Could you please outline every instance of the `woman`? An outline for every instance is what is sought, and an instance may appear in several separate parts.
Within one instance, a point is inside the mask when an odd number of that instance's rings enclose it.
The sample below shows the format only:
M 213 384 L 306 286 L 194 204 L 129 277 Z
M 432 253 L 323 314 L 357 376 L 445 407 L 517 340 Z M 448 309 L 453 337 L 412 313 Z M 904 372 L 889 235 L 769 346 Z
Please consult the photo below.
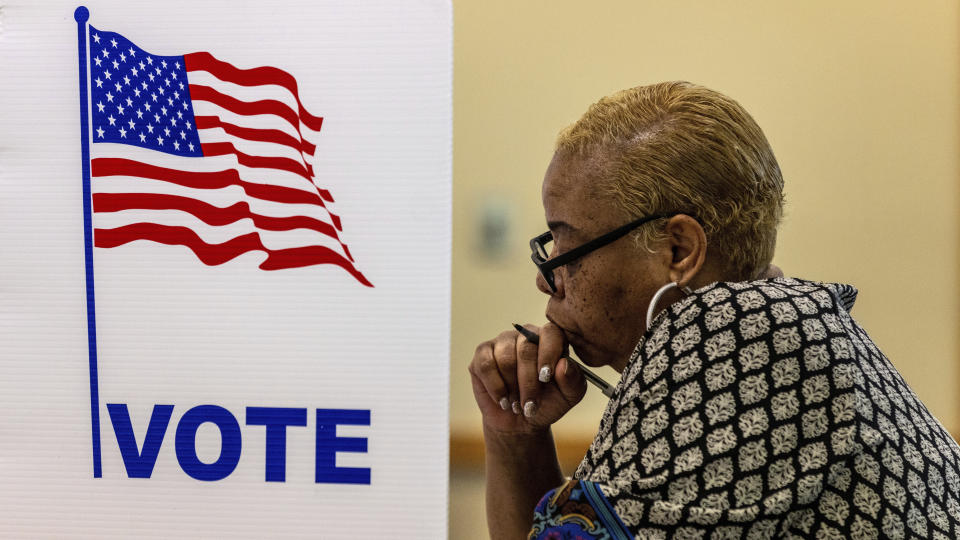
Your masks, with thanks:
M 960 449 L 849 314 L 857 292 L 851 287 L 777 277 L 771 264 L 782 207 L 782 177 L 770 147 L 756 123 L 734 100 L 702 87 L 677 81 L 632 89 L 604 98 L 561 134 L 543 183 L 543 202 L 549 231 L 531 241 L 539 289 L 548 295 L 545 326 L 526 326 L 539 335 L 539 345 L 510 330 L 478 346 L 469 368 L 485 436 L 488 522 L 492 538 L 841 538 L 960 538 Z M 609 365 L 622 374 L 593 443 L 572 479 L 566 480 L 559 468 L 549 427 L 580 401 L 587 389 L 582 372 L 565 358 L 569 346 L 589 366 Z

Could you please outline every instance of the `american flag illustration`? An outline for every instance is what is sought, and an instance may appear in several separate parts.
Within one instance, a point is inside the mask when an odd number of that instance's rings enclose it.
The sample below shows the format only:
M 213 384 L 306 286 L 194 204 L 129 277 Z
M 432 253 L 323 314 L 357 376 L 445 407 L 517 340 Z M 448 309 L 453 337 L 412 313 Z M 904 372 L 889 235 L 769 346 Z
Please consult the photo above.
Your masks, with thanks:
M 95 247 L 110 248 L 141 240 L 189 248 L 205 265 L 219 265 L 253 250 L 267 254 L 258 267 L 267 271 L 332 263 L 342 268 L 365 286 L 373 286 L 355 265 L 348 246 L 341 240 L 342 222 L 332 209 L 333 196 L 317 184 L 312 165 L 316 139 L 323 119 L 308 112 L 301 99 L 295 77 L 277 67 L 238 68 L 203 51 L 173 57 L 150 54 L 119 34 L 89 27 L 89 32 L 89 95 L 91 144 L 90 167 Z

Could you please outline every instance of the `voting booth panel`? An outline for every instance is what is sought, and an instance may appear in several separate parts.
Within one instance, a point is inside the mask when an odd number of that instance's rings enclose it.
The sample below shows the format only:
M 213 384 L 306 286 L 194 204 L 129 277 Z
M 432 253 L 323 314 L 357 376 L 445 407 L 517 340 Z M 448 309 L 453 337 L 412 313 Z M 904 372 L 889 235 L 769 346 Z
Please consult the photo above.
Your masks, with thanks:
M 154 2 L 6 3 L 0 7 L 3 127 L 0 131 L 0 457 L 0 537 L 186 537 L 437 538 L 446 535 L 450 265 L 452 18 L 450 2 Z

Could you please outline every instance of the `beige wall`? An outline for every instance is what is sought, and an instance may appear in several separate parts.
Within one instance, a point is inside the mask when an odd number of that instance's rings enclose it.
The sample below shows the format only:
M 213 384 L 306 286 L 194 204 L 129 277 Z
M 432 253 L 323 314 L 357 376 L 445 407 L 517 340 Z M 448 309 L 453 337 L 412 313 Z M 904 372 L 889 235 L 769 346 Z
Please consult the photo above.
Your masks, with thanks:
M 455 2 L 453 326 L 451 354 L 451 427 L 455 434 L 477 435 L 479 424 L 465 368 L 477 343 L 509 327 L 509 322 L 543 322 L 544 297 L 533 287 L 534 270 L 527 256 L 526 240 L 545 229 L 538 190 L 556 131 L 577 118 L 598 97 L 626 87 L 672 79 L 687 79 L 727 93 L 750 110 L 767 135 L 784 171 L 788 203 L 775 261 L 791 276 L 852 283 L 862 291 L 853 313 L 937 416 L 956 434 L 960 432 L 960 367 L 958 363 L 958 209 L 960 93 L 960 18 L 955 0 L 908 2 L 879 1 L 621 2 L 471 0 Z M 492 262 L 477 252 L 478 220 L 485 203 L 508 207 L 511 222 L 508 258 Z M 603 403 L 592 389 L 590 400 L 562 421 L 559 433 L 588 438 L 594 432 Z M 462 507 L 455 481 L 452 506 Z

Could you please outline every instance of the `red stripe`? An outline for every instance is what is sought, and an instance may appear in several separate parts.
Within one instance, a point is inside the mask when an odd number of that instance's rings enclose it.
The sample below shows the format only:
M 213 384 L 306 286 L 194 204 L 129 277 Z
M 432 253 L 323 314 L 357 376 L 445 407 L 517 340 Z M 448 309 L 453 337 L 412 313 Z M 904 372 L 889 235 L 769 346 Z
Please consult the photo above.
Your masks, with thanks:
M 282 102 L 274 100 L 261 100 L 253 102 L 245 102 L 220 92 L 208 86 L 189 84 L 190 98 L 196 101 L 208 101 L 237 114 L 245 116 L 264 115 L 273 115 L 281 117 L 294 127 L 303 139 L 297 114 L 289 106 Z
M 306 141 L 299 141 L 282 130 L 246 128 L 222 121 L 218 116 L 196 116 L 194 120 L 197 128 L 202 129 L 221 128 L 228 134 L 244 139 L 249 140 L 285 145 L 312 157 L 316 149 L 315 145 Z
M 250 233 L 232 239 L 220 244 L 207 244 L 190 228 L 169 226 L 146 223 L 138 223 L 111 229 L 96 229 L 94 246 L 104 248 L 111 248 L 138 240 L 146 240 L 169 245 L 182 245 L 190 248 L 204 264 L 211 266 L 222 264 L 244 253 L 251 251 L 262 251 L 267 253 L 267 258 L 258 266 L 265 271 L 325 264 L 334 264 L 346 270 L 361 283 L 369 287 L 374 287 L 351 263 L 332 250 L 322 246 L 311 246 L 278 250 L 270 250 L 263 245 L 257 233 Z
M 292 188 L 254 183 L 242 180 L 236 169 L 211 172 L 190 172 L 156 166 L 120 158 L 96 158 L 91 161 L 91 176 L 96 177 L 119 176 L 129 176 L 147 178 L 164 181 L 187 187 L 201 189 L 218 189 L 237 184 L 251 197 L 279 203 L 312 204 L 327 208 L 320 196 L 315 193 Z M 331 217 L 337 230 L 341 230 L 339 217 L 331 213 Z
M 297 129 L 298 134 L 300 133 L 299 126 L 296 120 L 296 114 L 283 103 L 272 100 L 265 100 L 251 103 L 243 102 L 205 86 L 195 85 L 190 85 L 191 98 L 209 101 L 235 113 L 243 115 L 274 114 L 283 117 Z M 335 201 L 328 190 L 317 187 L 317 191 L 323 199 L 329 202 Z M 306 165 L 307 170 L 312 176 L 312 166 Z M 304 139 L 301 134 L 301 144 L 310 144 Z M 313 186 L 312 178 L 307 177 L 311 182 Z
M 216 143 L 201 143 L 201 149 L 204 157 L 224 155 L 235 155 L 239 164 L 253 168 L 265 168 L 282 170 L 296 174 L 307 180 L 314 187 L 312 180 L 312 167 L 305 168 L 303 163 L 292 159 L 281 157 L 254 156 L 238 151 L 231 142 L 218 142 Z
M 317 132 L 321 129 L 322 117 L 314 116 L 307 111 L 300 100 L 297 83 L 294 77 L 288 73 L 280 69 L 272 67 L 261 67 L 250 69 L 240 69 L 230 64 L 217 59 L 207 52 L 198 52 L 184 55 L 186 71 L 207 71 L 219 79 L 228 82 L 244 86 L 277 85 L 287 89 L 297 101 L 300 119 L 309 127 Z
M 270 257 L 259 266 L 265 270 L 273 270 L 323 264 L 336 264 L 347 270 L 361 283 L 369 287 L 373 287 L 372 283 L 368 281 L 362 273 L 357 270 L 347 261 L 333 250 L 323 246 L 305 246 L 273 251 L 268 251 Z
M 177 210 L 190 213 L 208 225 L 217 226 L 227 225 L 246 218 L 251 219 L 257 228 L 273 231 L 286 231 L 300 228 L 313 230 L 337 239 L 337 233 L 333 226 L 328 223 L 306 216 L 281 217 L 265 216 L 253 213 L 247 202 L 239 202 L 225 208 L 218 207 L 192 198 L 163 194 L 117 193 L 95 193 L 92 198 L 94 212 L 115 212 L 133 209 L 166 210 Z

